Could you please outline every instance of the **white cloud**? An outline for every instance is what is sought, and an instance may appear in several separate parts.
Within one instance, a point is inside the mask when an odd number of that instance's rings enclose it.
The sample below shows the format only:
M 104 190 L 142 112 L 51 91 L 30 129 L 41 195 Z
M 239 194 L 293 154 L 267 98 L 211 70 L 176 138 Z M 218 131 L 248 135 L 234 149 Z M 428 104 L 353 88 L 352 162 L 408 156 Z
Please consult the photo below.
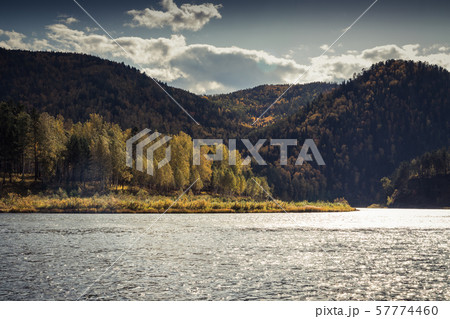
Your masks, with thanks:
M 80 52 L 112 58 L 129 59 L 134 63 L 141 65 L 148 75 L 198 93 L 205 93 L 229 91 L 255 84 L 264 83 L 279 83 L 291 81 L 305 68 L 291 59 L 279 58 L 261 50 L 250 50 L 237 47 L 220 47 L 204 44 L 196 44 L 188 45 L 184 36 L 178 35 L 173 35 L 169 38 L 144 39 L 139 37 L 120 37 L 115 39 L 129 54 L 124 52 L 110 39 L 105 35 L 90 33 L 80 30 L 73 29 L 63 24 L 47 25 L 47 39 L 56 46 L 58 50 Z
M 201 44 L 187 45 L 182 52 L 171 59 L 169 65 L 183 71 L 187 76 L 179 78 L 173 84 L 188 88 L 196 93 L 205 93 L 229 91 L 265 83 L 280 83 L 292 81 L 299 73 L 304 71 L 304 67 L 289 59 L 281 58 L 276 57 L 262 50 L 249 50 L 237 47 L 216 47 L 211 45 Z M 214 83 L 208 86 L 207 82 Z M 204 91 L 199 89 L 204 87 Z
M 93 34 L 87 34 L 83 31 L 72 29 L 63 24 L 54 24 L 46 27 L 48 31 L 47 34 L 48 39 L 56 43 L 57 43 L 59 49 L 65 51 L 71 51 L 87 53 L 107 53 L 118 48 L 110 39 L 103 35 Z
M 0 38 L 8 38 L 0 41 L 0 47 L 8 49 L 32 50 L 47 50 L 54 48 L 48 43 L 47 39 L 34 39 L 30 42 L 24 42 L 27 36 L 19 32 L 11 31 L 7 31 L 0 29 Z
M 320 46 L 320 49 L 324 51 L 331 52 L 329 53 L 333 53 L 335 52 L 334 49 L 332 49 L 329 45 L 325 44 L 324 44 Z
M 351 50 L 344 54 L 336 55 L 324 55 L 320 57 L 310 59 L 313 66 L 307 77 L 309 81 L 315 79 L 325 81 L 341 81 L 350 78 L 354 72 L 358 73 L 364 68 L 369 68 L 372 64 L 389 59 L 401 59 L 428 62 L 432 64 L 437 64 L 450 70 L 450 54 L 443 50 L 435 48 L 435 49 L 426 48 L 422 49 L 418 44 L 411 44 L 400 46 L 390 44 L 359 51 Z
M 161 28 L 169 25 L 173 31 L 186 30 L 198 31 L 213 18 L 221 19 L 221 16 L 218 10 L 223 6 L 210 3 L 206 3 L 198 5 L 190 4 L 183 4 L 179 7 L 171 0 L 162 0 L 161 5 L 165 11 L 160 11 L 147 8 L 143 10 L 131 10 L 126 13 L 132 16 L 132 23 L 126 25 L 133 27 L 142 26 L 150 28 Z
M 291 49 L 289 50 L 288 51 L 285 55 L 282 56 L 286 59 L 292 59 L 294 55 L 295 51 Z
M 62 23 L 69 24 L 75 23 L 80 21 L 79 20 L 73 17 L 68 17 L 64 19 L 63 18 L 60 22 Z
M 60 23 L 67 24 L 67 25 L 79 22 L 79 20 L 73 17 L 66 14 L 59 14 L 57 18 L 58 23 Z
M 197 93 L 218 93 L 251 87 L 261 84 L 282 83 L 290 83 L 306 71 L 299 82 L 325 81 L 338 82 L 352 77 L 353 73 L 359 73 L 364 68 L 369 68 L 372 64 L 389 59 L 400 59 L 429 62 L 450 69 L 450 47 L 442 44 L 423 48 L 416 44 L 399 46 L 393 44 L 378 46 L 361 51 L 351 50 L 341 54 L 329 53 L 310 59 L 310 65 L 297 64 L 290 56 L 277 57 L 262 50 L 251 50 L 238 47 L 221 47 L 205 44 L 187 44 L 184 35 L 173 35 L 169 38 L 156 38 L 146 39 L 138 37 L 119 37 L 115 39 L 130 55 L 125 54 L 114 42 L 105 35 L 75 29 L 63 24 L 47 25 L 47 35 L 45 39 L 33 39 L 27 42 L 26 35 L 17 32 L 0 30 L 0 46 L 11 49 L 46 50 L 70 51 L 97 55 L 106 58 L 137 64 L 143 67 L 142 71 L 151 76 L 175 86 L 190 90 Z
M 23 40 L 26 36 L 24 34 L 13 31 L 15 30 L 9 31 L 5 31 L 0 29 L 0 36 L 5 36 L 9 39 L 8 40 L 0 41 L 0 46 L 9 49 L 15 48 L 20 49 L 24 49 L 24 45 Z
M 88 32 L 94 32 L 99 31 L 99 28 L 93 27 L 85 27 L 84 29 Z

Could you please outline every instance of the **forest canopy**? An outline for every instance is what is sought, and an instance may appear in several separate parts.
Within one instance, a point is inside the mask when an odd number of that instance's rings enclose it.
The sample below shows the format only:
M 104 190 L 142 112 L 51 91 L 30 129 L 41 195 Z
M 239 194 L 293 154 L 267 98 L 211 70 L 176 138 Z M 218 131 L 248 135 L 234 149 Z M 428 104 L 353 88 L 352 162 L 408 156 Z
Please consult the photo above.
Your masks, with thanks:
M 114 188 L 127 186 L 131 187 L 135 186 L 155 193 L 164 194 L 179 190 L 184 190 L 196 180 L 192 188 L 193 192 L 207 191 L 214 194 L 241 195 L 260 197 L 264 195 L 260 187 L 253 182 L 249 183 L 249 179 L 254 179 L 267 190 L 270 190 L 265 179 L 254 176 L 250 167 L 239 165 L 242 161 L 240 153 L 235 150 L 236 165 L 230 165 L 228 159 L 229 151 L 226 145 L 206 146 L 201 147 L 201 155 L 216 151 L 218 147 L 223 148 L 224 160 L 215 162 L 206 160 L 203 155 L 200 165 L 193 165 L 192 154 L 193 145 L 192 138 L 184 132 L 173 135 L 169 142 L 172 158 L 169 164 L 155 170 L 154 176 L 126 167 L 125 141 L 133 134 L 132 130 L 122 130 L 119 125 L 107 122 L 99 114 L 91 114 L 87 121 L 75 123 L 60 116 L 55 117 L 46 113 L 26 112 L 22 106 L 1 102 L 0 109 L 1 134 L 5 137 L 0 142 L 0 161 L 3 184 L 14 175 L 21 175 L 22 179 L 27 175 L 33 175 L 34 181 L 39 181 L 46 187 L 75 189 L 88 185 L 99 192 Z M 163 157 L 163 149 L 159 148 L 155 155 L 155 162 Z
M 119 152 L 118 141 L 146 127 L 171 136 L 180 136 L 174 141 L 184 141 L 183 132 L 191 138 L 216 138 L 226 140 L 234 138 L 249 138 L 254 145 L 258 139 L 297 139 L 300 145 L 307 139 L 313 139 L 326 163 L 323 167 L 310 163 L 295 165 L 301 146 L 290 147 L 288 165 L 279 165 L 279 148 L 266 145 L 260 149 L 261 156 L 268 162 L 267 166 L 252 166 L 250 171 L 241 171 L 213 164 L 210 178 L 202 179 L 203 189 L 225 192 L 218 176 L 227 177 L 231 185 L 241 183 L 241 174 L 248 180 L 249 174 L 264 176 L 275 196 L 284 200 L 329 200 L 344 197 L 356 206 L 385 201 L 385 195 L 379 180 L 393 172 L 400 164 L 428 152 L 450 145 L 450 76 L 448 70 L 427 63 L 398 60 L 389 60 L 375 65 L 341 84 L 314 83 L 293 86 L 254 127 L 250 124 L 288 85 L 265 85 L 232 93 L 212 96 L 200 96 L 162 84 L 201 125 L 196 125 L 152 80 L 137 70 L 121 64 L 82 54 L 46 52 L 32 52 L 0 49 L 0 101 L 7 101 L 2 117 L 5 140 L 2 145 L 2 172 L 19 171 L 32 172 L 41 180 L 62 182 L 95 179 L 98 184 L 142 183 L 150 188 L 159 187 L 175 189 L 200 173 L 189 167 L 189 179 L 186 164 L 182 169 L 172 167 L 166 182 L 149 181 L 119 166 L 116 159 L 105 160 L 107 173 L 94 172 L 105 152 Z M 59 138 L 55 141 L 37 140 L 48 133 Z M 23 130 L 31 126 L 33 134 L 23 134 Z M 239 145 L 242 156 L 248 155 L 244 147 Z M 99 130 L 95 138 L 90 130 Z M 42 145 L 48 145 L 49 149 L 44 150 Z M 183 150 L 182 145 L 173 148 Z

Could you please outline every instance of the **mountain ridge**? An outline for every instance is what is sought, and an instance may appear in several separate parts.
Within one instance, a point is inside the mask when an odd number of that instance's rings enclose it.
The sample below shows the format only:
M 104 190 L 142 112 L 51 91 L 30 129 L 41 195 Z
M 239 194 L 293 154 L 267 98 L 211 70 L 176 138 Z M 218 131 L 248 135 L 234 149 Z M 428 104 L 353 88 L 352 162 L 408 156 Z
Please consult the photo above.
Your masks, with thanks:
M 353 204 L 369 204 L 382 198 L 380 178 L 389 174 L 402 162 L 429 151 L 450 145 L 450 75 L 446 69 L 426 63 L 400 60 L 390 60 L 376 64 L 353 78 L 340 84 L 314 83 L 293 86 L 281 103 L 274 106 L 269 114 L 273 119 L 254 129 L 248 120 L 275 98 L 289 85 L 265 85 L 216 96 L 201 96 L 160 83 L 202 125 L 197 125 L 148 77 L 132 67 L 91 56 L 72 53 L 51 53 L 0 49 L 0 100 L 10 100 L 37 108 L 39 112 L 48 112 L 55 116 L 59 114 L 75 122 L 86 120 L 90 113 L 98 113 L 108 121 L 120 124 L 124 128 L 141 129 L 148 127 L 163 133 L 176 134 L 183 131 L 195 138 L 249 138 L 255 141 L 260 138 L 295 138 L 301 142 L 309 138 L 314 139 L 327 165 L 323 168 L 309 163 L 299 166 L 293 164 L 299 153 L 299 147 L 291 147 L 289 165 L 279 167 L 279 147 L 264 146 L 260 152 L 269 163 L 268 167 L 255 167 L 255 172 L 267 177 L 275 195 L 283 199 L 332 199 L 345 196 Z M 305 97 L 298 97 L 297 92 L 306 92 Z
M 277 98 L 289 84 L 264 85 L 225 94 L 201 96 L 182 89 L 169 86 L 148 76 L 131 66 L 90 55 L 77 53 L 12 50 L 0 48 L 0 100 L 12 100 L 54 115 L 60 114 L 75 121 L 87 121 L 89 113 L 98 113 L 107 120 L 120 124 L 123 128 L 134 127 L 140 129 L 148 127 L 167 133 L 177 133 L 182 130 L 191 134 L 224 135 L 223 129 L 230 131 L 238 131 L 241 135 L 259 114 Z M 337 84 L 315 82 L 306 84 L 293 85 L 286 95 L 285 99 L 276 104 L 268 113 L 268 123 L 274 123 L 270 118 L 274 113 L 276 121 L 283 116 L 290 115 L 321 93 L 335 87 Z M 197 127 L 192 119 L 168 97 L 155 81 L 159 83 L 204 129 Z M 251 96 L 246 97 L 247 105 L 232 105 L 233 98 L 243 93 Z M 223 102 L 228 96 L 230 100 L 228 104 Z M 260 95 L 266 95 L 263 103 Z M 225 120 L 218 121 L 219 116 Z M 259 107 L 253 107 L 259 103 Z
M 389 174 L 403 161 L 409 160 L 426 152 L 450 145 L 450 74 L 446 69 L 426 63 L 400 60 L 389 60 L 374 65 L 353 79 L 343 83 L 329 93 L 325 93 L 294 115 L 271 126 L 259 129 L 251 135 L 255 138 L 269 137 L 306 139 L 310 137 L 314 139 L 327 165 L 323 168 L 307 164 L 302 167 L 272 167 L 260 169 L 262 174 L 273 176 L 272 185 L 278 191 L 277 195 L 283 197 L 283 193 L 292 194 L 301 194 L 312 193 L 319 198 L 334 198 L 344 196 L 352 203 L 361 204 L 368 204 L 381 198 L 380 178 Z M 276 160 L 276 151 L 266 147 L 262 151 L 273 164 Z M 299 147 L 291 149 L 291 155 L 294 159 L 299 153 Z M 307 184 L 302 176 L 307 176 L 313 186 Z M 277 176 L 285 176 L 282 183 Z
M 255 121 L 256 127 L 265 126 L 272 124 L 283 118 L 287 117 L 293 114 L 320 95 L 337 87 L 337 83 L 314 82 L 309 83 L 292 85 L 290 84 L 265 84 L 224 94 L 218 94 L 207 96 L 209 100 L 215 103 L 220 107 L 224 109 L 223 116 L 239 116 L 241 124 L 252 125 Z M 270 107 L 282 94 L 284 96 L 271 107 Z M 264 113 L 265 116 L 259 117 Z
M 151 127 L 162 132 L 176 132 L 182 130 L 192 134 L 200 129 L 164 92 L 152 79 L 135 68 L 127 65 L 88 55 L 75 53 L 47 52 L 38 52 L 0 49 L 0 100 L 11 100 L 53 115 L 60 114 L 77 122 L 87 120 L 90 113 L 97 113 L 103 116 L 106 120 L 120 124 L 123 128 L 134 127 L 141 129 L 145 127 Z M 192 93 L 157 82 L 172 96 L 199 122 L 207 126 L 212 126 L 209 120 L 218 114 L 208 101 Z

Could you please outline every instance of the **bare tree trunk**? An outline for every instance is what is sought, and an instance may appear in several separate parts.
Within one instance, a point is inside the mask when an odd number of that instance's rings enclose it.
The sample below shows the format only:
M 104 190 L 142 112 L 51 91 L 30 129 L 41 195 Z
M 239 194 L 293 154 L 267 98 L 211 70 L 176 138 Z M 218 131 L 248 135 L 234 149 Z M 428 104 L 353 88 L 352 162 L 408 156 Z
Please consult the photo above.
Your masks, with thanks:
M 34 180 L 37 181 L 38 177 L 38 163 L 37 148 L 37 144 L 35 141 L 34 146 L 34 168 L 35 174 L 34 172 L 35 177 L 34 175 Z
M 21 157 L 22 157 L 21 162 L 22 160 L 21 166 L 22 164 L 22 182 L 24 182 L 25 165 L 25 159 L 24 152 L 22 152 Z

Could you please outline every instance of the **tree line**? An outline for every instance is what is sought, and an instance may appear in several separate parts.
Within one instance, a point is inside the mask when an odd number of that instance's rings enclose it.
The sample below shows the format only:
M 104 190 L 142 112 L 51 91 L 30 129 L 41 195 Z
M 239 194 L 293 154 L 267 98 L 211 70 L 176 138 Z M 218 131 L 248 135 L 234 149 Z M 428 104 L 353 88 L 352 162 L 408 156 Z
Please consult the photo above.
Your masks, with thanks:
M 0 106 L 0 133 L 2 137 L 0 144 L 0 162 L 2 178 L 2 185 L 13 182 L 13 175 L 24 181 L 26 175 L 48 187 L 90 187 L 98 191 L 104 191 L 125 186 L 143 188 L 156 193 L 164 194 L 184 189 L 197 180 L 191 189 L 196 192 L 205 191 L 211 193 L 260 197 L 264 196 L 262 189 L 252 180 L 253 178 L 268 191 L 269 188 L 265 179 L 254 175 L 250 167 L 242 166 L 241 154 L 235 150 L 236 165 L 230 165 L 228 161 L 229 151 L 226 145 L 202 146 L 200 165 L 193 165 L 192 153 L 193 143 L 191 136 L 183 132 L 173 136 L 169 142 L 171 149 L 171 162 L 157 170 L 152 176 L 126 166 L 126 152 L 125 143 L 137 130 L 122 130 L 118 125 L 105 121 L 103 117 L 97 114 L 90 114 L 88 121 L 75 123 L 60 116 L 53 116 L 47 113 L 38 113 L 35 109 L 28 113 L 22 105 L 2 102 Z M 219 147 L 223 147 L 224 161 L 211 162 L 203 155 L 216 152 Z M 155 165 L 164 155 L 164 148 L 158 148 L 155 153 Z

